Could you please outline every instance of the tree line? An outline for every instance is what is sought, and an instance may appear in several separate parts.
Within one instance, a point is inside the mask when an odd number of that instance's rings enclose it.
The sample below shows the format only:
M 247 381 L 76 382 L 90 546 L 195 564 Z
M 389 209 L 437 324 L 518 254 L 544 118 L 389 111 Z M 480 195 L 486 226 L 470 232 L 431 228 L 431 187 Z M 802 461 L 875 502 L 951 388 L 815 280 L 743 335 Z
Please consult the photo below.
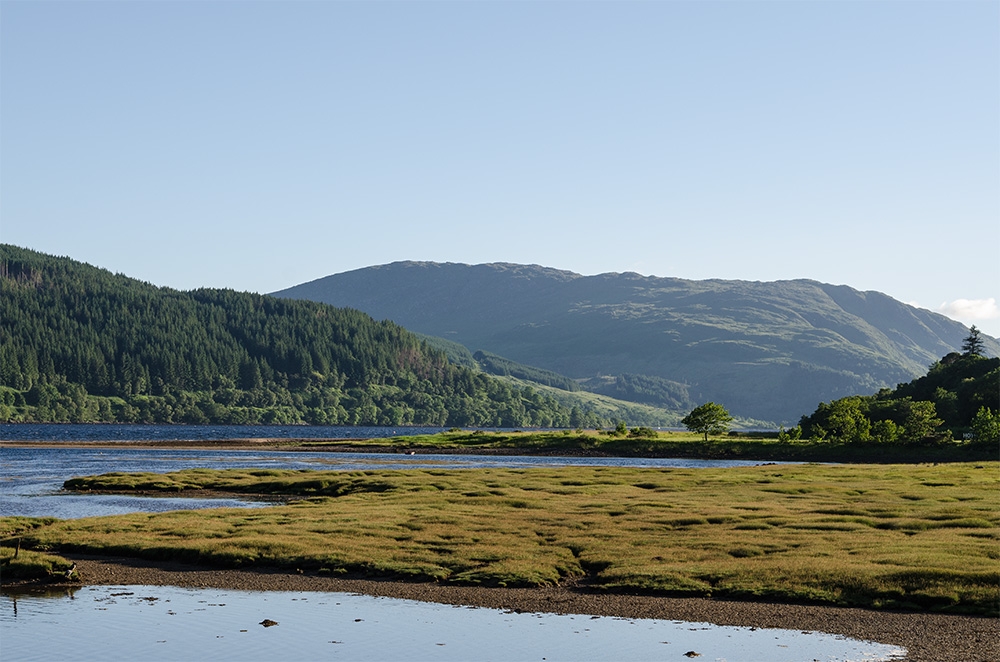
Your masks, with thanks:
M 819 405 L 815 412 L 802 418 L 798 429 L 791 432 L 809 438 L 856 442 L 878 442 L 925 443 L 961 439 L 969 439 L 992 443 L 1000 442 L 1000 358 L 983 357 L 979 331 L 973 326 L 963 344 L 963 353 L 953 352 L 931 365 L 926 375 L 892 389 L 883 389 L 874 395 L 846 397 Z
M 923 444 L 965 440 L 993 444 L 1000 443 L 1000 358 L 983 357 L 983 345 L 978 329 L 973 325 L 963 344 L 963 353 L 953 352 L 931 365 L 926 375 L 892 389 L 886 388 L 871 396 L 856 395 L 821 403 L 813 413 L 802 417 L 799 425 L 792 429 L 779 431 L 779 438 L 786 441 L 804 438 L 817 441 Z M 690 430 L 704 435 L 705 441 L 712 435 L 725 434 L 732 419 L 728 411 L 720 404 L 708 402 L 693 409 L 681 422 Z
M 402 425 L 536 427 L 569 426 L 571 413 L 550 397 L 450 363 L 445 354 L 392 322 L 377 322 L 359 311 L 229 290 L 203 289 L 185 292 L 159 287 L 75 261 L 0 244 L 0 422 L 132 422 L 161 423 Z

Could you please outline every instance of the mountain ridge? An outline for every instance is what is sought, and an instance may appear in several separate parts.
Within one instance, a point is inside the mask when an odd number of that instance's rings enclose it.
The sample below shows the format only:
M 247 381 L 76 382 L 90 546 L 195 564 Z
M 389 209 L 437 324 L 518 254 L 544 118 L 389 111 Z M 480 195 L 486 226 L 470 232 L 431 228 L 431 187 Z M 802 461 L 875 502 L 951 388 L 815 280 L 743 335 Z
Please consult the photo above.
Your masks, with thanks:
M 401 261 L 335 274 L 272 293 L 283 298 L 301 298 L 360 309 L 378 319 L 390 319 L 407 329 L 460 342 L 473 351 L 480 349 L 582 381 L 625 373 L 667 379 L 687 387 L 691 401 L 718 400 L 738 415 L 779 422 L 793 422 L 821 401 L 889 387 L 921 375 L 931 363 L 959 347 L 968 328 L 941 315 L 910 306 L 877 291 L 862 291 L 809 279 L 757 281 L 715 279 L 695 280 L 623 272 L 587 276 L 549 267 L 502 262 L 477 264 Z M 998 341 L 987 336 L 987 353 L 1000 353 Z

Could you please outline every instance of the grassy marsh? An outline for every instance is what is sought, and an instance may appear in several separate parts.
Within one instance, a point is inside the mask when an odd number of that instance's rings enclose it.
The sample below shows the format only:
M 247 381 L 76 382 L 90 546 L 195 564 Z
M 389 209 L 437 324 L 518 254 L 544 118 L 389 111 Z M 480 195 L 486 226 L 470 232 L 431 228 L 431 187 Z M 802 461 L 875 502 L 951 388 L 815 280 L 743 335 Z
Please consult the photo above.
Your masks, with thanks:
M 13 547 L 0 547 L 0 575 L 5 583 L 21 581 L 64 582 L 70 580 L 78 579 L 71 562 L 59 556 Z
M 833 604 L 997 614 L 1000 591 L 1000 463 L 936 465 L 781 465 L 711 469 L 655 469 L 591 468 L 368 471 L 190 470 L 167 474 L 117 474 L 67 481 L 72 489 L 176 492 L 198 490 L 299 496 L 302 500 L 272 508 L 169 512 L 17 524 L 25 545 L 41 551 L 68 551 L 184 561 L 229 567 L 278 566 L 310 572 L 512 586 L 534 586 L 578 580 L 597 590 L 817 602 Z M 0 531 L 11 531 L 8 519 L 0 519 Z

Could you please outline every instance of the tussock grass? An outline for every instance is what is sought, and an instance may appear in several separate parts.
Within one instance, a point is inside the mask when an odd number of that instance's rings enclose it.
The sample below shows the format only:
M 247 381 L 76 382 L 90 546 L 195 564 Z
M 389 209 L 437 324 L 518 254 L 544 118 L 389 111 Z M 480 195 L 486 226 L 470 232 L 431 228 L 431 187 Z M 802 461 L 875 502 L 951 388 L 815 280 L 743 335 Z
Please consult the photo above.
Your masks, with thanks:
M 6 517 L 0 517 L 0 540 L 7 541 L 3 543 L 9 546 L 14 544 L 12 540 L 24 532 L 59 521 L 57 518 L 49 517 L 40 518 L 19 516 L 10 516 Z
M 71 572 L 72 562 L 58 556 L 23 549 L 19 550 L 12 547 L 0 547 L 0 583 L 7 584 L 24 581 L 66 581 L 70 579 L 78 579 L 74 571 Z M 71 576 L 67 578 L 67 571 Z
M 310 498 L 264 509 L 228 509 L 128 515 L 53 522 L 25 530 L 22 537 L 34 548 L 168 559 L 236 567 L 258 565 L 298 568 L 304 571 L 511 586 L 537 586 L 579 579 L 597 589 L 697 596 L 719 596 L 993 614 L 1000 603 L 1000 462 L 972 464 L 918 465 L 788 465 L 703 469 L 630 469 L 603 467 L 338 472 L 332 471 L 185 471 L 156 476 L 119 474 L 68 481 L 76 489 L 198 489 L 296 495 Z

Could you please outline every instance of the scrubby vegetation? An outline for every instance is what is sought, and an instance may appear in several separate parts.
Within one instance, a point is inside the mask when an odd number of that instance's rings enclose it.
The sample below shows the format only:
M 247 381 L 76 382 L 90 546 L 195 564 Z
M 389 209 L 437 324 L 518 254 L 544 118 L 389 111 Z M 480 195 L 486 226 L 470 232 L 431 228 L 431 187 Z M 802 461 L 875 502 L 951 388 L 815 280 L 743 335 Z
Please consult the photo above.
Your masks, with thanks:
M 1000 540 L 1000 465 L 995 463 L 923 465 L 779 465 L 717 469 L 646 469 L 594 468 L 371 471 L 358 472 L 271 470 L 191 470 L 168 474 L 118 474 L 70 481 L 72 489 L 182 490 L 199 489 L 296 495 L 305 500 L 278 507 L 127 515 L 54 522 L 23 533 L 25 544 L 37 550 L 100 553 L 211 564 L 227 567 L 278 566 L 302 571 L 512 586 L 534 586 L 575 580 L 598 590 L 797 601 L 997 615 L 1000 587 L 997 545 Z
M 660 407 L 676 412 L 689 410 L 695 405 L 686 385 L 659 377 L 637 374 L 621 374 L 616 376 L 601 377 L 584 380 L 584 386 L 593 392 L 624 400 Z
M 582 390 L 577 382 L 560 374 L 546 370 L 523 365 L 492 353 L 480 350 L 474 353 L 474 358 L 483 369 L 490 374 L 501 376 L 510 376 L 571 392 Z

